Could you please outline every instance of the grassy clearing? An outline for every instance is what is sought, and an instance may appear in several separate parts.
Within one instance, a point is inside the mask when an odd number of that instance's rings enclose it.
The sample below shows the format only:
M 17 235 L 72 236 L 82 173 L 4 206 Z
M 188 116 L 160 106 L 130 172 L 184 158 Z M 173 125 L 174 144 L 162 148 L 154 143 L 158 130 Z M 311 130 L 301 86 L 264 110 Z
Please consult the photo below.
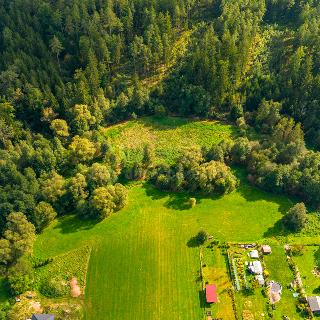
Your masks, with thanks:
M 157 162 L 164 162 L 173 163 L 174 161 L 184 149 L 201 146 L 208 147 L 224 139 L 229 139 L 238 135 L 235 127 L 215 121 L 194 121 L 187 119 L 172 117 L 159 118 L 153 117 L 145 117 L 137 120 L 127 122 L 107 128 L 102 129 L 103 134 L 110 139 L 113 145 L 117 146 L 120 152 L 127 151 L 130 159 L 135 160 L 139 159 L 139 153 L 137 151 L 142 149 L 144 145 L 149 144 L 155 147 Z
M 293 292 L 287 288 L 294 279 L 294 276 L 288 265 L 285 251 L 283 246 L 277 245 L 272 245 L 272 253 L 264 257 L 265 264 L 269 273 L 269 280 L 273 280 L 281 284 L 283 289 L 282 290 L 281 300 L 276 304 L 276 310 L 273 311 L 274 317 L 279 320 L 283 315 L 289 316 L 290 319 L 298 319 L 302 318 L 296 311 L 296 298 L 293 297 Z
M 298 256 L 294 256 L 293 259 L 297 266 L 301 274 L 304 289 L 305 289 L 307 296 L 319 295 L 320 277 L 315 275 L 313 272 L 316 265 L 316 261 L 315 257 L 319 249 L 319 246 L 305 246 L 302 255 Z

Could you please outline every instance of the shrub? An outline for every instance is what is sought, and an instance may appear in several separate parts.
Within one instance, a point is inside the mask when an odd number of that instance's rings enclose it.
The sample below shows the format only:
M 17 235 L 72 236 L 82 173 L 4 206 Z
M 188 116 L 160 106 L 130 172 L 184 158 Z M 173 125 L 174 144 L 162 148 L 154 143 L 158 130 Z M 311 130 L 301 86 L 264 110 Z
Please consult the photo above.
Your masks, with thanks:
M 59 277 L 52 277 L 54 278 L 47 279 L 42 282 L 40 287 L 39 289 L 41 293 L 45 296 L 53 298 L 65 296 L 68 294 L 68 288 L 69 290 L 68 284 L 65 280 Z
M 208 235 L 204 230 L 200 230 L 196 236 L 196 240 L 199 245 L 200 245 L 204 244 L 208 237 Z
M 306 223 L 307 219 L 307 212 L 304 203 L 298 203 L 290 209 L 284 217 L 283 219 L 283 223 L 286 228 L 295 232 L 301 231 L 304 227 Z
M 197 202 L 196 199 L 197 198 L 190 198 L 189 201 L 190 207 L 193 208 L 195 207 Z
M 304 251 L 305 251 L 305 247 L 302 245 L 291 245 L 290 248 L 290 254 L 293 256 L 299 256 L 303 255 Z

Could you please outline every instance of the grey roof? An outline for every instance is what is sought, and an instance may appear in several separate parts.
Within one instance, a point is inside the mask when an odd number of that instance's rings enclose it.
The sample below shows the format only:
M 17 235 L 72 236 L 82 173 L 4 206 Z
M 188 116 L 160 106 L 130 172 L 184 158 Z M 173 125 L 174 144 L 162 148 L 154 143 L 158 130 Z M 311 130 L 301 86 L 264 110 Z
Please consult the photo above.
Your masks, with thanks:
M 274 281 L 271 281 L 269 284 L 271 292 L 277 293 L 281 293 L 282 289 L 282 286 L 278 283 Z
M 320 311 L 320 297 L 316 296 L 312 296 L 314 297 L 308 297 L 307 300 L 312 311 L 312 312 L 316 312 Z
M 54 320 L 54 315 L 50 314 L 33 314 L 32 316 L 32 320 Z

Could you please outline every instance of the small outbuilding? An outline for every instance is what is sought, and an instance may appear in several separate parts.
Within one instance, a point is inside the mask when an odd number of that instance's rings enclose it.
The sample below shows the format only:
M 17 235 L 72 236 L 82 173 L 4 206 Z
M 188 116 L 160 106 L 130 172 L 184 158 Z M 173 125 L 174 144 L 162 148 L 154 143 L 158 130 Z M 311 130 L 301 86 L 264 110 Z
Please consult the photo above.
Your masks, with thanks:
M 307 301 L 311 310 L 314 314 L 320 314 L 320 297 L 318 296 L 312 296 L 314 297 L 309 297 L 308 296 Z
M 51 314 L 33 314 L 31 320 L 54 320 L 55 316 Z
M 255 278 L 258 282 L 260 285 L 260 286 L 264 286 L 265 282 L 263 275 L 259 274 L 255 276 Z
M 217 289 L 216 285 L 212 284 L 208 284 L 207 286 L 206 284 L 206 299 L 207 303 L 216 303 L 218 302 Z
M 261 262 L 259 260 L 255 260 L 257 261 L 250 262 L 248 268 L 249 271 L 254 274 L 258 275 L 263 273 L 263 268 Z
M 274 281 L 270 281 L 269 284 L 270 292 L 278 294 L 281 294 L 282 292 L 282 288 L 281 284 L 278 284 L 280 283 Z
M 259 255 L 258 250 L 251 250 L 249 253 L 250 258 L 257 259 L 259 258 Z
M 265 254 L 271 254 L 272 250 L 270 246 L 268 245 L 262 245 L 261 248 L 262 253 Z

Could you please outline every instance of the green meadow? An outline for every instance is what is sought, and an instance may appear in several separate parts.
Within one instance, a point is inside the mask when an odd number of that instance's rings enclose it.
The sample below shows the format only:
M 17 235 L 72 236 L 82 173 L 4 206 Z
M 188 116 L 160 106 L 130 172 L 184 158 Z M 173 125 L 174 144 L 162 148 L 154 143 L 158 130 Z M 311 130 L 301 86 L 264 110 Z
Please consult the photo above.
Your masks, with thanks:
M 174 195 L 160 192 L 147 184 L 138 184 L 130 186 L 129 195 L 130 202 L 127 207 L 106 220 L 97 223 L 79 220 L 73 216 L 66 216 L 53 223 L 37 240 L 35 248 L 35 255 L 44 258 L 59 255 L 86 245 L 93 246 L 88 269 L 85 301 L 86 319 L 121 319 L 127 317 L 134 319 L 198 319 L 202 314 L 200 294 L 201 285 L 198 281 L 199 259 L 199 248 L 193 246 L 190 240 L 201 228 L 223 241 L 251 241 L 279 234 L 276 223 L 292 204 L 287 198 L 267 194 L 243 183 L 237 191 L 223 197 L 212 199 L 199 198 L 195 208 L 189 209 L 186 203 L 189 196 L 185 194 Z
M 233 168 L 241 181 L 240 187 L 232 193 L 224 196 L 206 197 L 184 193 L 173 194 L 159 191 L 149 184 L 140 182 L 128 184 L 129 194 L 129 203 L 125 208 L 102 221 L 83 221 L 72 215 L 67 215 L 56 220 L 37 238 L 34 250 L 35 256 L 39 258 L 54 257 L 53 265 L 43 268 L 40 275 L 44 278 L 56 272 L 72 273 L 79 278 L 84 291 L 85 319 L 107 319 L 118 320 L 126 318 L 135 320 L 166 319 L 182 319 L 191 320 L 200 319 L 204 316 L 203 295 L 199 278 L 199 248 L 195 246 L 192 239 L 199 230 L 203 229 L 220 241 L 256 241 L 266 238 L 292 240 L 282 229 L 280 220 L 285 212 L 293 205 L 294 201 L 284 196 L 269 194 L 249 185 L 243 170 Z M 231 126 L 216 122 L 193 121 L 179 118 L 167 118 L 160 120 L 153 118 L 146 118 L 117 125 L 103 130 L 103 134 L 115 144 L 120 151 L 137 149 L 153 141 L 158 161 L 172 162 L 186 147 L 209 146 L 220 141 L 224 138 L 232 138 L 238 134 Z M 189 196 L 197 197 L 197 205 L 193 208 L 188 207 Z M 222 271 L 223 263 L 219 261 L 212 266 Z M 88 247 L 91 248 L 90 257 L 88 262 Z M 83 263 L 78 268 L 74 265 Z
M 216 121 L 204 121 L 172 117 L 157 118 L 155 117 L 145 117 L 140 119 L 126 122 L 102 129 L 103 135 L 110 140 L 111 144 L 117 148 L 121 152 L 126 151 L 128 157 L 134 159 L 137 155 L 136 151 L 141 149 L 144 145 L 148 144 L 154 146 L 157 162 L 163 162 L 172 163 L 179 155 L 184 150 L 195 147 L 209 147 L 219 142 L 224 139 L 230 139 L 237 136 L 238 132 L 234 126 Z

